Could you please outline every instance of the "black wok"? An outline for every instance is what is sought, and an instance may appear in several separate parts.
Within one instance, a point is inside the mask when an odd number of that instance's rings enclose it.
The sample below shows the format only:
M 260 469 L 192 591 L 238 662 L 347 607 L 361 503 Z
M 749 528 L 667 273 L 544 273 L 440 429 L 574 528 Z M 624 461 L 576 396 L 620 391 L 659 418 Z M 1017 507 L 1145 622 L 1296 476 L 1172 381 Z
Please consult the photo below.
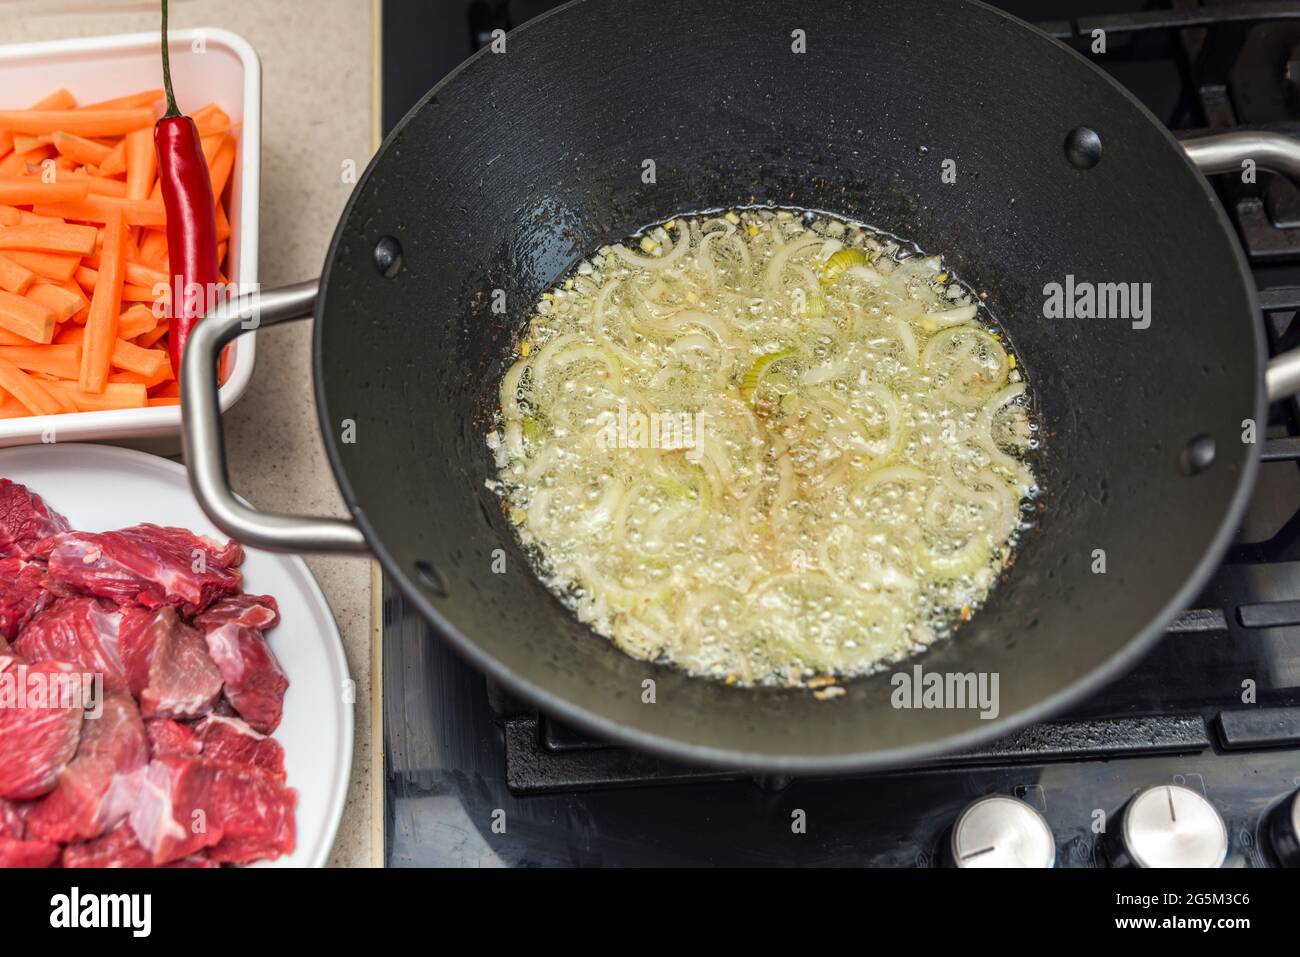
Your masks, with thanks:
M 475 664 L 550 713 L 612 740 L 683 759 L 769 771 L 826 772 L 882 766 L 972 744 L 1056 711 L 1129 668 L 1198 589 L 1230 540 L 1255 476 L 1257 447 L 1242 441 L 1245 420 L 1264 421 L 1264 354 L 1251 278 L 1216 196 L 1176 140 L 1131 96 L 1076 54 L 1013 18 L 976 2 L 624 2 L 584 0 L 511 32 L 503 54 L 484 50 L 431 91 L 389 136 L 357 186 L 336 233 L 319 283 L 262 294 L 261 323 L 315 314 L 315 390 L 328 453 L 353 523 L 260 515 L 234 499 L 225 481 L 212 370 L 216 351 L 250 323 L 226 308 L 198 325 L 183 368 L 186 453 L 198 498 L 216 524 L 251 545 L 288 550 L 370 551 L 440 633 Z M 864 221 L 938 252 L 989 300 L 1029 370 L 1046 435 L 1039 463 L 1044 508 L 1005 581 L 959 636 L 914 659 L 929 672 L 998 674 L 1000 715 L 984 721 L 975 710 L 902 710 L 891 706 L 891 672 L 848 682 L 846 696 L 821 702 L 805 691 L 726 687 L 628 657 L 573 618 L 532 575 L 494 495 L 483 485 L 494 469 L 484 438 L 509 345 L 538 295 L 591 250 L 680 211 L 757 202 L 819 208 Z M 1044 287 L 1070 275 L 1081 281 L 1152 283 L 1152 323 L 1143 330 L 1124 319 L 1044 319 Z M 1219 171 L 1257 154 L 1260 166 L 1295 164 L 1284 143 L 1219 139 L 1195 145 L 1196 162 Z M 492 312 L 492 289 L 506 291 L 507 315 Z M 1270 385 L 1294 385 L 1290 369 L 1274 368 Z M 793 30 L 806 30 L 807 53 L 793 53 Z M 943 160 L 956 161 L 956 183 L 942 181 Z M 656 161 L 656 182 L 643 183 L 644 160 Z M 492 572 L 495 549 L 507 553 L 505 573 Z M 655 704 L 642 703 L 645 680 L 655 681 Z

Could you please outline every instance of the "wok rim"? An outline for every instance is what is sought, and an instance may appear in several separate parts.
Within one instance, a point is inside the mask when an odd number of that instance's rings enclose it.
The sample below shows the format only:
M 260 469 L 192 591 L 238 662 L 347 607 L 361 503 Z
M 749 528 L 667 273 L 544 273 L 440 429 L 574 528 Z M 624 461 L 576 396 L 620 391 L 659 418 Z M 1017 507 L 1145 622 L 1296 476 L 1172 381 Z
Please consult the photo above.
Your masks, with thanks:
M 1164 634 L 1166 626 L 1196 598 L 1222 560 L 1241 521 L 1254 488 L 1260 464 L 1258 446 L 1247 455 L 1233 493 L 1210 542 L 1194 568 L 1146 625 L 1097 667 L 1030 706 L 963 731 L 921 743 L 875 750 L 811 756 L 781 752 L 743 751 L 695 744 L 625 725 L 570 702 L 507 667 L 449 621 L 385 547 L 350 486 L 328 413 L 323 373 L 323 316 L 332 270 L 365 187 L 394 141 L 419 113 L 463 72 L 490 52 L 484 46 L 436 83 L 387 134 L 348 198 L 330 242 L 323 267 L 312 338 L 313 393 L 327 457 L 342 498 L 382 568 L 435 631 L 473 666 L 549 715 L 608 741 L 667 758 L 704 766 L 799 775 L 840 774 L 889 769 L 964 750 L 1002 738 L 1026 726 L 1053 717 L 1113 681 L 1143 658 Z M 1123 85 L 1075 50 L 1019 18 L 979 0 L 959 1 L 1005 20 L 1022 33 L 1025 43 L 1046 41 L 1088 67 L 1153 125 L 1193 172 L 1231 246 L 1246 298 L 1245 306 L 1256 357 L 1254 422 L 1266 422 L 1268 407 L 1264 386 L 1267 352 L 1254 279 L 1239 237 L 1209 180 L 1191 163 L 1172 131 Z M 571 0 L 509 31 L 512 36 L 582 4 L 587 0 Z

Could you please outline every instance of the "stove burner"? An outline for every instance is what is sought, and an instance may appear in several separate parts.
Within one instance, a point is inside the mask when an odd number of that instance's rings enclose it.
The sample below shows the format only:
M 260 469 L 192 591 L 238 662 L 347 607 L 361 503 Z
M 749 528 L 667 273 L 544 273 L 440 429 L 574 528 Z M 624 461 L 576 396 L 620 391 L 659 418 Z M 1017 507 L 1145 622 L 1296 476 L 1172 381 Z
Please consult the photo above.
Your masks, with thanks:
M 1228 866 L 1300 865 L 1300 409 L 1295 401 L 1274 404 L 1260 438 L 1263 467 L 1239 535 L 1209 586 L 1135 670 L 1070 712 L 975 750 L 938 757 L 912 768 L 844 778 L 794 779 L 691 767 L 612 745 L 537 712 L 457 659 L 387 583 L 384 590 L 386 857 L 390 865 L 751 864 L 926 866 L 991 856 L 1041 865 L 1049 860 L 1034 821 L 1050 827 L 1057 867 L 1123 866 L 1189 850 L 1227 858 Z M 1179 137 L 1248 128 L 1300 137 L 1300 7 L 1292 0 L 1169 0 L 1167 8 L 1116 13 L 1114 0 L 1005 0 L 999 4 L 1091 58 L 1129 88 Z M 384 3 L 384 120 L 390 128 L 434 82 L 491 37 L 559 4 L 557 0 L 489 0 L 431 5 L 411 0 Z M 1261 169 L 1256 183 L 1219 175 L 1214 186 L 1233 218 L 1257 280 L 1262 318 L 1274 354 L 1300 346 L 1300 188 Z M 1170 807 L 1198 826 L 1190 836 L 1178 832 Z M 792 814 L 813 823 L 795 837 Z M 1103 33 L 1107 52 L 1090 52 Z

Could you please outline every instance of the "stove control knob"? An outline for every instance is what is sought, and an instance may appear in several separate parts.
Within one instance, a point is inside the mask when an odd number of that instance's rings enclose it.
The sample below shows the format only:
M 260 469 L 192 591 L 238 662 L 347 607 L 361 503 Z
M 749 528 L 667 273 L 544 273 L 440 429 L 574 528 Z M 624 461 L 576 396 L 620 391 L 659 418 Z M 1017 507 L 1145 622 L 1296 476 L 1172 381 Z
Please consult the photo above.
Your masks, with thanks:
M 1055 865 L 1056 849 L 1054 836 L 1049 825 L 1039 812 L 1023 801 L 1003 795 L 990 795 L 969 804 L 962 812 L 952 827 L 944 854 L 947 865 L 962 868 L 1051 868 Z
M 1122 850 L 1118 864 L 1146 868 L 1217 868 L 1223 865 L 1227 853 L 1228 841 L 1226 826 L 1214 806 L 1202 795 L 1184 786 L 1170 784 L 1152 787 L 1140 792 L 1130 800 L 1123 810 L 1120 831 Z
M 1285 867 L 1300 868 L 1300 790 L 1291 795 L 1270 813 L 1268 823 L 1268 831 L 1271 846 L 1279 861 Z

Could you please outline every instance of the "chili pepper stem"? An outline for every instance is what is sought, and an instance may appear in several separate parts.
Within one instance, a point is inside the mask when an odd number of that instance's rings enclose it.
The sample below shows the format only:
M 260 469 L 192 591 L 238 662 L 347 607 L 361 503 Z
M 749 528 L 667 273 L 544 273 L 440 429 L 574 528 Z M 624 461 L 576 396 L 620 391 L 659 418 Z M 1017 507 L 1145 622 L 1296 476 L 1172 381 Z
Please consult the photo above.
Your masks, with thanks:
M 161 0 L 161 54 L 164 86 L 167 102 L 167 109 L 163 118 L 181 116 L 175 99 L 170 71 L 168 33 L 168 0 Z

